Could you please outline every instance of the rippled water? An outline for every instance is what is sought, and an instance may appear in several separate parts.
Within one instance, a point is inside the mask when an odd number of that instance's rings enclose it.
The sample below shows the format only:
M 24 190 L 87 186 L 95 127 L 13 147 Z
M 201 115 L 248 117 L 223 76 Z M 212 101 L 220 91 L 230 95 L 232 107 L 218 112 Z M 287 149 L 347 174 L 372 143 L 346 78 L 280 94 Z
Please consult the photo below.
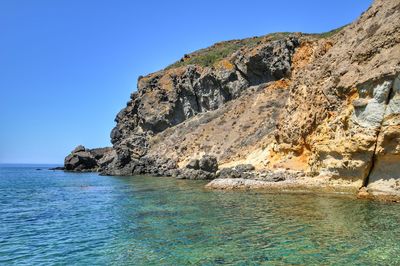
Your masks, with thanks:
M 45 170 L 39 171 L 31 167 L 0 167 L 0 264 L 31 265 L 45 264 L 124 265 L 211 265 L 220 264 L 237 265 L 332 264 L 339 265 L 400 264 L 400 205 L 340 198 L 307 195 L 271 194 L 256 192 L 240 192 L 208 191 L 203 188 L 205 182 L 177 180 L 170 178 L 142 177 L 106 177 L 93 174 L 76 174 Z

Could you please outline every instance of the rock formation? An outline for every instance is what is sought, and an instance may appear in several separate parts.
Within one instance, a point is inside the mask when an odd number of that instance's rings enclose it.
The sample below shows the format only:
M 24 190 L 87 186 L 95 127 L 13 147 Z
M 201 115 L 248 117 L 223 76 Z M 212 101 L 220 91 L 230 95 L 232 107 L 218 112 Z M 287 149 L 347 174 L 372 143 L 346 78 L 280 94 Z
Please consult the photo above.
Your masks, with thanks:
M 64 165 L 64 170 L 71 171 L 86 172 L 93 171 L 97 171 L 109 164 L 113 160 L 115 156 L 113 149 L 109 147 L 105 148 L 87 149 L 83 146 L 79 145 L 65 158 Z
M 281 156 L 306 154 L 309 171 L 334 178 L 354 181 L 357 186 L 367 185 L 372 188 L 375 179 L 387 178 L 388 174 L 394 179 L 400 178 L 400 172 L 394 173 L 393 167 L 391 172 L 379 170 L 386 154 L 397 153 L 391 147 L 396 146 L 396 136 L 385 142 L 387 130 L 392 130 L 396 119 L 392 120 L 396 115 L 396 79 L 400 73 L 400 1 L 387 1 L 377 0 L 359 19 L 339 32 L 332 40 L 332 47 L 324 54 L 315 58 L 304 68 L 294 74 L 290 90 L 290 99 L 286 107 L 287 116 L 280 119 L 276 133 L 277 145 L 275 151 Z
M 280 33 L 240 40 L 222 42 L 185 56 L 179 61 L 163 70 L 139 78 L 137 92 L 132 93 L 129 102 L 116 116 L 116 126 L 111 133 L 112 150 L 107 149 L 105 159 L 95 156 L 93 150 L 79 149 L 66 158 L 65 168 L 69 170 L 100 170 L 103 174 L 116 175 L 148 174 L 193 179 L 215 179 L 208 187 L 223 188 L 256 187 L 302 189 L 310 188 L 314 191 L 349 191 L 356 193 L 361 186 L 364 196 L 373 197 L 383 195 L 400 197 L 400 128 L 400 0 L 375 0 L 372 6 L 353 23 L 335 31 L 323 34 Z
M 194 65 L 188 65 L 164 70 L 138 79 L 138 91 L 132 94 L 127 106 L 116 117 L 117 126 L 111 131 L 111 141 L 117 153 L 117 157 L 109 174 L 116 174 L 112 171 L 132 173 L 139 160 L 147 155 L 152 148 L 158 148 L 154 145 L 150 146 L 150 142 L 158 134 L 200 114 L 221 108 L 227 102 L 239 97 L 251 86 L 281 79 L 290 75 L 291 58 L 296 48 L 299 44 L 299 39 L 295 37 L 289 37 L 273 41 L 266 41 L 254 47 L 245 47 L 235 52 L 228 58 L 224 58 L 212 67 L 205 67 Z

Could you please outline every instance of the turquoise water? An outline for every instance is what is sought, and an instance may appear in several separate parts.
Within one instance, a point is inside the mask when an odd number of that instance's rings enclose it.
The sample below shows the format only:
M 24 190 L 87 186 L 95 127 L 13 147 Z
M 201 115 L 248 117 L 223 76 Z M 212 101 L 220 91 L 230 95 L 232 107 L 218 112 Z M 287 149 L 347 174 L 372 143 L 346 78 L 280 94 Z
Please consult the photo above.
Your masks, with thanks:
M 257 192 L 240 192 L 210 191 L 203 189 L 205 182 L 177 180 L 170 178 L 144 177 L 107 177 L 94 174 L 76 174 L 45 170 L 38 171 L 35 167 L 0 167 L 0 265 L 208 265 L 282 265 L 289 264 L 318 265 L 394 265 L 400 263 L 400 205 L 340 198 L 309 195 L 270 194 Z

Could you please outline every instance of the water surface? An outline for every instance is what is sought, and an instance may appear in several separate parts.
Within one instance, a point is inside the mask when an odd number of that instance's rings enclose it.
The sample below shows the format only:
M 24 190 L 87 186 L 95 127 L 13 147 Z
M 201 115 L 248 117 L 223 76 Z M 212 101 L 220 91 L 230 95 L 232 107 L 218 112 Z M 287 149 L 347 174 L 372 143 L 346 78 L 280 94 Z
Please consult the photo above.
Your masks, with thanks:
M 107 265 L 214 265 L 218 264 L 235 265 L 259 265 L 312 264 L 337 265 L 400 264 L 400 205 L 343 198 L 308 195 L 272 194 L 256 192 L 244 192 L 210 191 L 203 188 L 205 183 L 201 181 L 189 181 L 155 177 L 108 177 L 90 173 L 81 174 L 67 173 L 60 171 L 38 170 L 34 167 L 2 167 L 0 169 L 0 265 L 38 265 L 42 264 Z

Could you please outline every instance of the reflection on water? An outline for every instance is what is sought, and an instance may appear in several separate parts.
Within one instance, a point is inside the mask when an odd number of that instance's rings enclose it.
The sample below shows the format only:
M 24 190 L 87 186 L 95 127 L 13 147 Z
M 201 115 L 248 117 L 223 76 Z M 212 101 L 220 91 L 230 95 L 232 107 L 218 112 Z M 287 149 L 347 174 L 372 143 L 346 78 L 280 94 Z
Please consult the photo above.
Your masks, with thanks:
M 258 264 L 334 264 L 338 265 L 395 264 L 400 263 L 399 227 L 400 205 L 341 198 L 309 195 L 272 194 L 257 192 L 208 191 L 203 188 L 204 182 L 152 177 L 104 177 L 93 174 L 75 174 L 26 168 L 0 168 L 0 264 L 14 263 L 19 264 L 97 264 L 178 265 L 187 264 L 204 265 L 227 264 L 233 265 Z

